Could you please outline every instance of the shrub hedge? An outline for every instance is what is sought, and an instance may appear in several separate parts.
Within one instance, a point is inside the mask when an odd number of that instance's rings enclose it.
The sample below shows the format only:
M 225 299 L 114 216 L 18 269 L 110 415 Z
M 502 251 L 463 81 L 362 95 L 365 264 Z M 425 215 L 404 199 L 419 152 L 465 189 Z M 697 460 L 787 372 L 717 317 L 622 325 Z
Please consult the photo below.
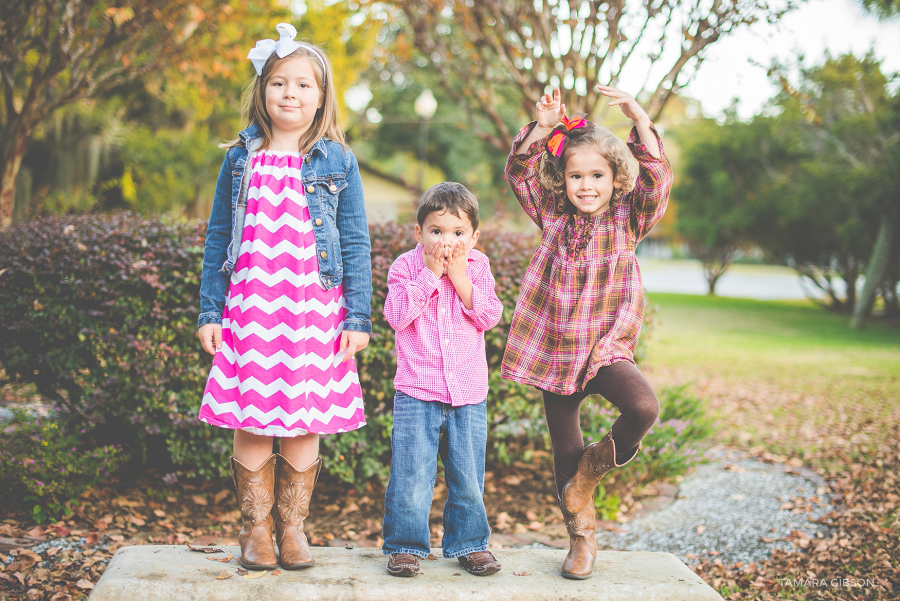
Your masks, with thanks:
M 99 448 L 113 444 L 135 463 L 155 465 L 180 475 L 207 477 L 226 476 L 232 432 L 200 424 L 195 418 L 210 364 L 195 335 L 205 224 L 120 213 L 47 218 L 9 228 L 0 241 L 0 364 L 11 381 L 33 383 L 42 395 L 58 402 L 59 418 L 71 432 L 80 432 L 80 444 Z M 395 258 L 413 246 L 412 225 L 372 225 L 373 336 L 358 360 L 368 425 L 354 432 L 323 437 L 321 449 L 330 473 L 359 486 L 372 477 L 386 481 L 389 465 L 391 415 L 395 361 L 393 333 L 382 314 L 388 268 Z M 481 249 L 489 255 L 504 310 L 500 324 L 485 335 L 491 377 L 489 461 L 509 462 L 512 448 L 545 447 L 541 400 L 534 390 L 499 378 L 499 366 L 521 280 L 536 243 L 534 236 L 486 230 L 479 239 Z

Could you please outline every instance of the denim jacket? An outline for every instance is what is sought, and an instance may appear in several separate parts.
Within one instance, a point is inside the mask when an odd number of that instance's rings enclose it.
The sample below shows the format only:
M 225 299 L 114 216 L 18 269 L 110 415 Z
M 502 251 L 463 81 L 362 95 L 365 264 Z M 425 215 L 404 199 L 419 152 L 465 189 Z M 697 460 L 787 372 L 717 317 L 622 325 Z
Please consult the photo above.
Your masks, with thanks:
M 357 160 L 350 150 L 345 150 L 339 143 L 321 138 L 304 157 L 301 174 L 316 240 L 316 253 L 322 283 L 327 290 L 343 284 L 343 294 L 347 312 L 343 329 L 371 333 L 371 308 L 372 280 L 369 233 Z M 249 163 L 250 154 L 258 149 L 262 141 L 258 125 L 251 125 L 238 135 L 243 143 L 228 150 L 218 179 L 206 236 L 200 291 L 201 300 L 198 327 L 210 323 L 221 323 L 229 281 L 236 262 L 246 215 L 250 170 L 245 168 Z

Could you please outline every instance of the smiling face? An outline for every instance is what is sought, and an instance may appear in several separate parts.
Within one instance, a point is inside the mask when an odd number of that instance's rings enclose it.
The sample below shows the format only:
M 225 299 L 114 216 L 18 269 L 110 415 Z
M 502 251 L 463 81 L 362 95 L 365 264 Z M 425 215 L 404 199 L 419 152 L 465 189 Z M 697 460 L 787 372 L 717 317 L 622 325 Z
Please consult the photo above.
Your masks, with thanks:
M 265 98 L 266 110 L 271 121 L 273 139 L 290 136 L 298 139 L 311 125 L 318 109 L 322 106 L 322 93 L 310 59 L 303 57 L 296 57 L 281 61 L 272 71 L 265 87 Z
M 614 191 L 614 173 L 608 161 L 598 150 L 590 146 L 586 146 L 573 149 L 567 156 L 564 175 L 565 179 L 566 194 L 569 200 L 575 207 L 579 215 L 584 216 L 598 215 L 607 209 Z
M 480 232 L 473 229 L 472 224 L 468 217 L 463 213 L 459 216 L 454 215 L 448 210 L 440 212 L 434 211 L 426 216 L 422 226 L 415 225 L 415 235 L 417 242 L 423 245 L 426 250 L 435 242 L 439 242 L 443 245 L 445 254 L 444 273 L 447 273 L 447 260 L 453 247 L 458 241 L 462 241 L 467 250 L 475 246 Z

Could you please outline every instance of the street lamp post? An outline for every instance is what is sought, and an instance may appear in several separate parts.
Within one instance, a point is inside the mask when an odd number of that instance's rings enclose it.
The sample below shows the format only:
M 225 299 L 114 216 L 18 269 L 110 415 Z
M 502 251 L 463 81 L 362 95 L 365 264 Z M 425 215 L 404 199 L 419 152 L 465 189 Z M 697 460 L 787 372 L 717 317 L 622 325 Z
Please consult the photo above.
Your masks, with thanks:
M 426 156 L 428 129 L 430 121 L 437 109 L 437 102 L 431 90 L 426 87 L 416 99 L 414 105 L 414 111 L 420 118 L 420 163 L 419 186 L 420 190 L 424 191 L 424 187 Z

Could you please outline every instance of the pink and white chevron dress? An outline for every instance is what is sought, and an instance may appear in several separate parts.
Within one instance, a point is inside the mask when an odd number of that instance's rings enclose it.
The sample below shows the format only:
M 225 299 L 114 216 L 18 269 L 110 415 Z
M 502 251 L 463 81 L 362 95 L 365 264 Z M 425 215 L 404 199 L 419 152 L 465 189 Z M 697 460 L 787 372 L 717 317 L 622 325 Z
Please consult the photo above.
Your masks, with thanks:
M 302 157 L 299 153 L 267 151 L 252 156 L 246 218 L 240 248 L 223 312 L 222 349 L 216 353 L 202 400 L 199 419 L 219 427 L 244 430 L 265 436 L 290 437 L 308 433 L 337 433 L 361 428 L 365 423 L 362 395 L 354 360 L 340 363 L 339 344 L 345 312 L 341 286 L 325 291 L 319 275 L 313 227 L 301 180 Z

